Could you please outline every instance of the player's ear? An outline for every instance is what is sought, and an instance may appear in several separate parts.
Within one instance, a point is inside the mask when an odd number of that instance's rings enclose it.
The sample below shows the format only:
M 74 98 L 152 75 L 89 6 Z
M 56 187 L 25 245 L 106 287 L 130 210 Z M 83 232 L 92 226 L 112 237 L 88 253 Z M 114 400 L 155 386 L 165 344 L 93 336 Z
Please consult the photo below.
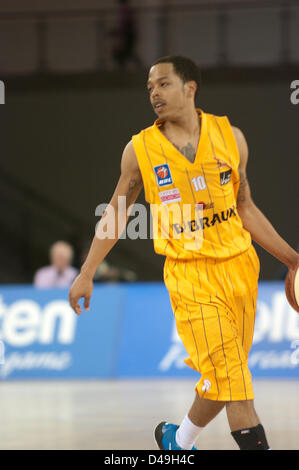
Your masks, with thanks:
M 195 81 L 189 81 L 185 83 L 186 88 L 187 92 L 187 96 L 190 97 L 194 98 L 197 90 L 197 85 Z

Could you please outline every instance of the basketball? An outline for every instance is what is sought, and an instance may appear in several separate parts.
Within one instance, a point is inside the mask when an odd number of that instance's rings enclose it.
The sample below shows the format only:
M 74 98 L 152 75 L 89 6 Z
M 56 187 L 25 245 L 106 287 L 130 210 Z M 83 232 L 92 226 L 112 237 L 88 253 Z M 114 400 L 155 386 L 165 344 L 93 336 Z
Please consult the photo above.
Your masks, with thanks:
M 159 178 L 163 179 L 161 178 L 166 178 L 168 174 L 168 172 L 167 168 L 163 167 L 160 167 L 159 169 L 158 167 L 157 174 L 159 177 Z
M 285 280 L 285 290 L 287 299 L 290 305 L 299 313 L 299 266 L 298 264 L 297 268 L 289 270 Z

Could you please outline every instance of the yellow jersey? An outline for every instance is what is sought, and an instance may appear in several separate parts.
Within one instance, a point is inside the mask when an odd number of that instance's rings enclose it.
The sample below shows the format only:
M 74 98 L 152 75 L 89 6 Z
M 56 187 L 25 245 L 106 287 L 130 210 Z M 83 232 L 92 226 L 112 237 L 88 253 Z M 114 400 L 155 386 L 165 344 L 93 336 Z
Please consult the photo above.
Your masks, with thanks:
M 157 119 L 152 126 L 131 137 L 143 180 L 146 201 L 150 203 L 152 218 L 152 234 L 155 252 L 170 258 L 185 260 L 205 257 L 227 259 L 247 250 L 251 244 L 251 235 L 243 226 L 237 211 L 236 201 L 239 185 L 239 152 L 231 126 L 227 117 L 209 114 L 197 109 L 201 119 L 201 133 L 195 158 L 193 164 L 167 139 L 160 128 L 164 121 Z

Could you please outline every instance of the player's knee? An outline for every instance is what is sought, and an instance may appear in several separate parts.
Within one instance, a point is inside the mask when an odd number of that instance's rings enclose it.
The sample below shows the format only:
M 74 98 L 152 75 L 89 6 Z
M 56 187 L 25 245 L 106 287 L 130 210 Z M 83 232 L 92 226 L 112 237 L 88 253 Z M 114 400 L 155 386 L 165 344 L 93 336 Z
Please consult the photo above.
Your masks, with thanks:
M 248 410 L 254 410 L 254 400 L 250 399 L 251 400 L 240 400 L 226 401 L 226 408 L 228 408 L 232 409 L 232 408 Z

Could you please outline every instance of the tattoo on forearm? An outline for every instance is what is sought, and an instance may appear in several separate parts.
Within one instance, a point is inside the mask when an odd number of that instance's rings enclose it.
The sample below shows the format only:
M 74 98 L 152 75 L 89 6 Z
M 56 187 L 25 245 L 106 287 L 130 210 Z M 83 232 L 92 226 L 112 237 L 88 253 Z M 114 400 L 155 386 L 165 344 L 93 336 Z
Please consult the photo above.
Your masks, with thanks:
M 131 179 L 129 183 L 129 192 L 135 189 L 137 185 L 137 183 L 138 183 L 136 179 Z
M 141 188 L 142 184 L 142 179 L 140 175 L 140 178 L 131 178 L 129 182 L 127 194 L 128 196 L 135 192 L 137 190 Z
M 181 147 L 177 146 L 174 142 L 173 144 L 177 149 L 181 153 L 192 163 L 193 163 L 196 155 L 196 151 L 190 142 L 185 146 Z
M 239 188 L 237 198 L 237 203 L 244 202 L 246 199 L 246 188 L 248 183 L 247 180 L 246 174 L 243 172 L 239 172 L 240 180 Z

